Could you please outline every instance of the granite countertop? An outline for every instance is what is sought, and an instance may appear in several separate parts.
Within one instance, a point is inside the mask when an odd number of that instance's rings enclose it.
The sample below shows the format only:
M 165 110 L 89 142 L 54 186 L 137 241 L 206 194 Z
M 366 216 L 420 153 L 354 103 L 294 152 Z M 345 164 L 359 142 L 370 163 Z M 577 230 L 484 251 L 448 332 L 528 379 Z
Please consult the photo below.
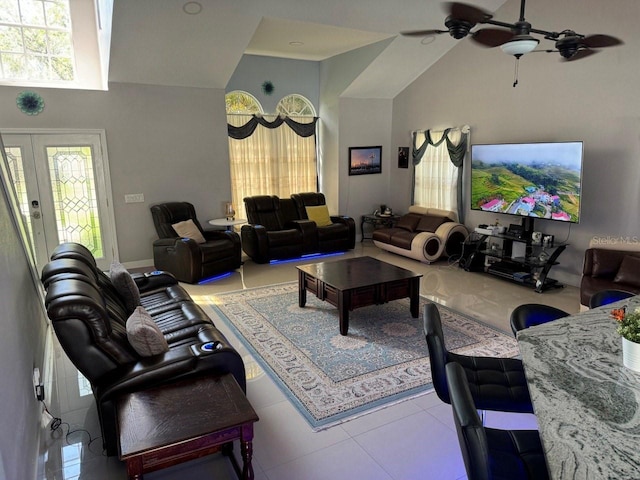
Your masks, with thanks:
M 627 304 L 630 310 L 640 306 L 640 296 L 622 301 L 524 330 L 517 335 L 543 444 L 552 479 L 583 479 L 587 480 L 608 479 L 640 479 L 640 374 L 623 367 L 621 338 L 616 331 L 616 321 L 610 317 L 611 308 Z

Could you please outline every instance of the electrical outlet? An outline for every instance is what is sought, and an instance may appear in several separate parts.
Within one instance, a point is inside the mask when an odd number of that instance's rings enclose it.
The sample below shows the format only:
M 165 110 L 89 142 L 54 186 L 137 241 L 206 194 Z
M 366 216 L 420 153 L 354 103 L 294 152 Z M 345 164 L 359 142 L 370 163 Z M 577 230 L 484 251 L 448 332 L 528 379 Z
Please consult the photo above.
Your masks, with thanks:
M 140 193 L 136 194 L 125 194 L 124 199 L 125 197 L 125 203 L 142 203 L 146 200 L 144 200 L 144 195 L 143 193 Z
M 40 371 L 38 367 L 34 367 L 33 372 L 33 383 L 35 395 L 37 400 L 42 401 L 44 400 L 44 387 L 41 382 L 41 378 Z

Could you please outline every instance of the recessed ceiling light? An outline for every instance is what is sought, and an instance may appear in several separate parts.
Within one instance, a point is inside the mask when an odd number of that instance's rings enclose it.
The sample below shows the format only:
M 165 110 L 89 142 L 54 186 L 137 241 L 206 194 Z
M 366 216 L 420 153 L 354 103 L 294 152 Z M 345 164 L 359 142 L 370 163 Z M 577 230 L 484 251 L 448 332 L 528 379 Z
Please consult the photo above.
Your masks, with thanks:
M 195 15 L 199 14 L 202 10 L 202 5 L 198 2 L 192 1 L 188 1 L 190 2 L 186 2 L 183 6 L 183 11 L 187 14 L 191 15 Z
M 293 41 L 288 43 L 290 44 L 288 45 L 296 47 L 305 45 L 304 44 L 304 42 L 298 41 Z

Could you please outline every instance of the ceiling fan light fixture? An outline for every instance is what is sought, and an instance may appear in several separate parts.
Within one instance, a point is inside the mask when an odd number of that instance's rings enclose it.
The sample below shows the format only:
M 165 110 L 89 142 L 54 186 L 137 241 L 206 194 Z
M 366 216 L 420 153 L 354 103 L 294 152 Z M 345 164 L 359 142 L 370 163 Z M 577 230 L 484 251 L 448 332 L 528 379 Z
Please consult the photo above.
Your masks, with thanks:
M 530 52 L 534 50 L 539 44 L 539 40 L 532 37 L 528 35 L 515 35 L 513 39 L 499 46 L 504 53 L 518 57 Z

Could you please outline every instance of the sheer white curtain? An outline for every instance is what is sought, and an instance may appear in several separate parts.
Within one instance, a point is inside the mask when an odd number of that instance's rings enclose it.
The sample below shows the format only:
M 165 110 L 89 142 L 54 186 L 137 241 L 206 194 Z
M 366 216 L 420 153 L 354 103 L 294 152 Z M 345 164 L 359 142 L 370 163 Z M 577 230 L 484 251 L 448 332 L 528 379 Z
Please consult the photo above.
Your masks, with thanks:
M 446 141 L 442 141 L 438 146 L 429 145 L 426 150 L 419 164 L 415 165 L 414 176 L 414 204 L 420 206 L 450 210 L 458 212 L 457 200 L 458 168 L 454 166 L 450 158 Z M 449 130 L 449 138 L 455 146 L 460 142 L 462 134 L 461 129 Z M 430 131 L 432 141 L 437 144 L 442 138 L 444 131 Z M 416 138 L 416 145 L 422 145 L 426 138 L 426 131 L 418 131 Z
M 317 188 L 316 136 L 304 137 L 299 136 L 287 125 L 283 123 L 280 127 L 272 129 L 259 125 L 250 137 L 239 140 L 229 137 L 230 166 L 233 204 L 238 218 L 246 218 L 243 197 L 257 195 L 276 195 L 282 198 L 289 197 L 292 193 L 307 192 L 315 192 Z M 235 114 L 226 116 L 228 123 L 234 126 L 245 125 L 253 116 Z M 300 123 L 305 123 L 305 117 L 296 117 L 295 120 Z M 264 115 L 265 119 L 272 121 L 276 116 Z

